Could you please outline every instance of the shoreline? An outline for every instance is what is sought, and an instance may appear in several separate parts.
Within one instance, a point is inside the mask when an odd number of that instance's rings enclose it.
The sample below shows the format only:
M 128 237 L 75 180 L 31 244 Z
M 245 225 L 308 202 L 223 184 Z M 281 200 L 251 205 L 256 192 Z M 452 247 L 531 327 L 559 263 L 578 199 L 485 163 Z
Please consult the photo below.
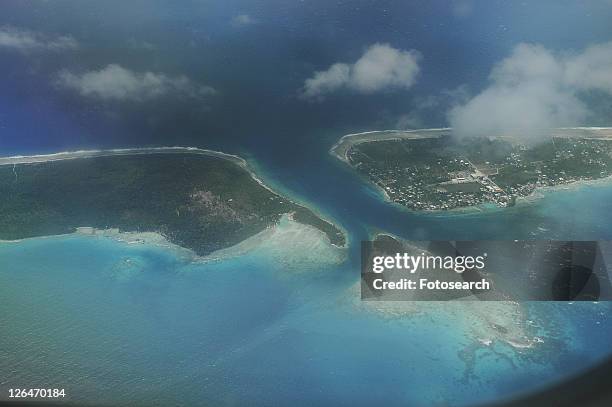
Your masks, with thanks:
M 612 186 L 612 175 L 604 177 L 588 180 L 581 180 L 568 183 L 554 185 L 552 186 L 546 186 L 536 187 L 532 193 L 527 196 L 516 197 L 517 205 L 522 205 L 531 204 L 543 198 L 546 193 L 555 193 L 567 191 L 574 191 L 577 189 L 584 187 L 601 187 Z
M 215 263 L 246 255 L 276 238 L 276 234 L 289 230 L 295 233 L 300 231 L 308 233 L 314 233 L 334 250 L 338 253 L 345 253 L 344 248 L 331 244 L 325 232 L 311 225 L 301 223 L 293 219 L 290 214 L 284 214 L 279 222 L 231 246 L 217 250 L 204 256 L 196 254 L 193 250 L 174 243 L 158 232 L 143 232 L 123 231 L 117 228 L 101 229 L 89 226 L 76 227 L 74 231 L 70 233 L 51 235 L 37 236 L 13 240 L 0 240 L 0 245 L 7 244 L 18 244 L 24 242 L 36 240 L 45 240 L 58 238 L 85 237 L 109 239 L 121 244 L 128 245 L 147 246 L 170 251 L 183 261 L 196 264 Z
M 352 146 L 366 142 L 389 140 L 416 139 L 439 138 L 443 133 L 451 130 L 451 128 L 431 128 L 429 129 L 401 130 L 378 130 L 347 134 L 343 136 L 330 148 L 329 152 L 340 160 L 350 165 L 348 161 L 347 153 Z
M 329 243 L 333 246 L 339 248 L 345 248 L 349 247 L 350 236 L 347 230 L 338 223 L 334 218 L 334 217 L 322 211 L 313 203 L 305 197 L 301 196 L 296 196 L 297 194 L 289 190 L 281 184 L 274 181 L 272 175 L 266 175 L 266 171 L 258 164 L 256 160 L 251 157 L 245 159 L 245 161 L 249 167 L 253 169 L 253 172 L 263 175 L 263 178 L 267 179 L 268 185 L 260 184 L 274 194 L 281 196 L 293 203 L 309 210 L 318 217 L 336 228 L 345 236 L 345 243 L 343 246 L 339 246 L 331 242 Z
M 335 253 L 335 256 L 343 261 L 346 259 L 347 253 L 344 247 L 339 247 L 331 243 L 325 233 L 319 229 L 311 225 L 302 223 L 293 219 L 292 214 L 284 214 L 279 221 L 279 222 L 232 246 L 217 250 L 205 256 L 201 256 L 194 260 L 196 263 L 216 263 L 250 254 L 251 252 L 259 250 L 270 250 L 270 246 L 280 242 L 283 246 L 282 252 L 266 253 L 266 257 L 275 256 L 279 256 L 284 257 L 287 252 L 292 251 L 295 243 L 311 249 L 309 250 L 300 249 L 299 252 L 307 257 L 311 257 L 310 253 L 314 250 L 318 252 L 320 256 L 326 253 Z M 323 249 L 320 245 L 313 249 L 313 241 L 316 243 L 324 243 Z M 294 254 L 291 256 L 293 261 L 296 255 Z M 306 239 L 302 238 L 306 235 Z M 289 243 L 288 247 L 285 246 Z
M 75 228 L 74 232 L 59 234 L 36 236 L 13 240 L 0 240 L 0 244 L 16 244 L 29 241 L 79 236 L 86 237 L 95 237 L 108 238 L 127 245 L 139 244 L 140 245 L 148 245 L 173 250 L 194 260 L 200 257 L 193 250 L 173 243 L 160 233 L 156 232 L 144 232 L 122 231 L 116 228 L 101 229 L 89 226 L 81 226 Z
M 248 168 L 247 161 L 236 155 L 225 153 L 219 151 L 194 147 L 167 146 L 165 147 L 120 148 L 114 149 L 80 150 L 58 152 L 56 153 L 27 155 L 17 155 L 0 157 L 0 166 L 10 165 L 33 164 L 74 159 L 130 155 L 164 153 L 187 153 L 198 154 L 220 158 L 228 160 L 237 164 L 251 172 Z
M 68 160 L 102 157 L 127 156 L 153 154 L 191 154 L 200 155 L 222 159 L 232 162 L 245 170 L 256 183 L 278 197 L 286 200 L 311 212 L 321 220 L 339 231 L 344 237 L 345 242 L 344 245 L 337 245 L 332 242 L 330 237 L 324 232 L 334 247 L 343 248 L 348 247 L 348 233 L 336 224 L 320 214 L 320 211 L 314 209 L 289 196 L 289 193 L 281 194 L 265 183 L 260 177 L 252 168 L 248 161 L 237 155 L 225 153 L 219 151 L 194 147 L 170 146 L 172 147 L 154 147 L 83 150 L 67 151 L 47 154 L 27 155 L 19 155 L 4 157 L 0 157 L 0 166 L 10 166 L 34 164 Z
M 346 164 L 373 190 L 379 192 L 378 197 L 386 203 L 396 206 L 401 210 L 407 211 L 413 214 L 425 214 L 435 216 L 445 216 L 469 215 L 513 208 L 500 206 L 487 202 L 472 206 L 444 209 L 413 209 L 393 201 L 385 190 L 380 186 L 355 170 L 349 161 L 347 155 L 350 148 L 361 143 L 388 140 L 438 138 L 445 132 L 451 132 L 452 128 L 447 127 L 443 128 L 428 128 L 409 130 L 376 130 L 347 134 L 343 136 L 330 148 L 329 153 Z M 606 177 L 588 180 L 580 180 L 569 183 L 537 187 L 528 196 L 520 196 L 516 198 L 516 203 L 513 207 L 530 204 L 542 198 L 545 193 L 574 189 L 584 186 L 601 186 L 612 183 L 612 175 Z M 563 127 L 551 129 L 552 137 L 589 139 L 612 140 L 612 127 Z M 576 130 L 582 133 L 576 135 Z
M 545 197 L 545 194 L 567 192 L 572 192 L 583 187 L 601 187 L 612 186 L 612 175 L 606 177 L 589 180 L 583 180 L 550 186 L 544 186 L 536 187 L 528 196 L 517 196 L 515 205 L 503 207 L 490 202 L 487 202 L 472 206 L 460 207 L 445 210 L 439 209 L 428 209 L 416 210 L 400 204 L 389 199 L 387 195 L 378 197 L 384 201 L 383 202 L 394 205 L 399 209 L 417 215 L 428 215 L 437 217 L 452 216 L 465 216 L 481 214 L 489 214 L 498 211 L 502 211 L 534 204 Z

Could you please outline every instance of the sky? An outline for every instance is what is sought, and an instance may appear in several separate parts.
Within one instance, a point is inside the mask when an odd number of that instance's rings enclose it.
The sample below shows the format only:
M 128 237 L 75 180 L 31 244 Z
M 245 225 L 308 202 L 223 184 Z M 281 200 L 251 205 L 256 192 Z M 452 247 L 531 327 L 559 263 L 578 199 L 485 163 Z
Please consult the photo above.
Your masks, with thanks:
M 347 132 L 387 128 L 410 128 L 452 126 L 457 136 L 511 133 L 537 140 L 549 127 L 580 125 L 612 125 L 612 1 L 605 1 L 326 1 L 109 1 L 101 2 L 4 0 L 0 5 L 0 146 L 2 152 L 51 151 L 56 149 L 148 145 L 194 145 L 237 152 L 264 149 L 300 148 L 317 143 L 327 143 Z

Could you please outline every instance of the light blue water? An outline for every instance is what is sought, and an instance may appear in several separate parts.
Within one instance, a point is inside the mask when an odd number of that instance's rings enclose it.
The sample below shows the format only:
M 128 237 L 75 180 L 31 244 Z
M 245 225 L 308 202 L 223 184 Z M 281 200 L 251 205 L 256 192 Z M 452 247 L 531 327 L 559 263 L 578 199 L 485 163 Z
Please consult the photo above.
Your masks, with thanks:
M 148 245 L 131 245 L 103 237 L 71 235 L 0 244 L 0 367 L 2 388 L 34 383 L 44 386 L 65 387 L 72 400 L 145 405 L 374 405 L 419 405 L 446 402 L 460 405 L 507 396 L 539 388 L 585 368 L 610 353 L 609 340 L 612 336 L 611 304 L 503 303 L 399 303 L 373 304 L 360 302 L 354 258 L 339 263 L 331 258 L 335 251 L 304 253 L 311 241 L 271 238 L 269 242 L 243 255 L 212 263 L 193 263 L 179 251 Z M 549 228 L 575 200 L 589 203 L 580 225 L 572 224 L 573 230 L 597 226 L 593 205 L 612 192 L 607 188 L 588 187 L 577 191 L 550 194 L 536 205 L 497 215 L 512 217 L 520 229 L 524 216 L 547 220 Z M 487 214 L 448 218 L 447 222 L 486 223 Z M 280 247 L 287 251 L 288 261 L 283 263 Z M 557 233 L 564 230 L 559 222 Z

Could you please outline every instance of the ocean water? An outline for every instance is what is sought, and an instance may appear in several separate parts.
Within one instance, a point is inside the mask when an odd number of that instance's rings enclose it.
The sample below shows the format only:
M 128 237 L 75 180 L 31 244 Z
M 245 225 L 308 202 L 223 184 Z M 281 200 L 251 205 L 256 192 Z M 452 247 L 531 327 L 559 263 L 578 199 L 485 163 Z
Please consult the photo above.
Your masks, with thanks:
M 219 258 L 195 261 L 181 249 L 149 243 L 135 244 L 104 236 L 69 235 L 0 243 L 0 365 L 2 389 L 31 385 L 65 388 L 72 401 L 134 405 L 304 405 L 417 405 L 443 403 L 460 405 L 506 397 L 541 388 L 590 366 L 610 354 L 609 339 L 612 335 L 612 306 L 608 303 L 388 303 L 360 302 L 355 252 L 326 245 L 324 235 L 314 229 L 283 219 L 279 226 L 226 252 Z M 554 192 L 533 205 L 522 209 L 528 213 L 566 211 Z M 563 191 L 563 202 L 583 201 L 585 194 L 610 194 L 610 189 L 590 187 L 574 191 Z M 466 224 L 485 221 L 471 215 L 461 218 Z
M 138 2 L 39 2 L 34 13 L 30 3 L 4 0 L 0 24 L 53 35 L 73 35 L 82 45 L 77 53 L 23 55 L 3 51 L 0 67 L 0 155 L 34 154 L 74 149 L 180 145 L 215 149 L 248 157 L 262 177 L 278 190 L 315 208 L 346 229 L 351 245 L 343 253 L 330 248 L 315 234 L 283 223 L 281 233 L 247 243 L 217 262 L 194 263 L 179 250 L 151 245 L 132 245 L 109 238 L 74 235 L 0 244 L 0 389 L 34 384 L 65 387 L 72 400 L 135 405 L 305 405 L 420 405 L 444 400 L 461 405 L 545 386 L 610 355 L 610 304 L 379 304 L 375 307 L 358 301 L 359 241 L 380 230 L 411 239 L 612 239 L 612 187 L 593 187 L 550 193 L 535 205 L 465 214 L 415 214 L 384 202 L 378 193 L 327 152 L 342 134 L 397 126 L 400 117 L 415 111 L 425 127 L 447 126 L 446 114 L 454 102 L 444 94 L 466 85 L 474 95 L 485 87 L 490 70 L 520 42 L 539 43 L 551 50 L 576 50 L 610 40 L 609 7 L 603 2 L 563 3 L 550 0 L 529 4 L 483 1 L 462 19 L 444 2 L 329 2 L 246 1 L 215 2 L 154 0 L 144 7 Z M 306 78 L 334 63 L 356 61 L 367 46 L 379 42 L 423 52 L 422 73 L 413 89 L 372 95 L 338 94 L 321 103 L 307 103 L 296 97 Z M 135 71 L 182 75 L 219 90 L 219 95 L 202 103 L 165 98 L 141 104 L 90 101 L 56 88 L 54 79 L 58 72 L 97 70 L 113 62 Z M 611 119 L 605 102 L 594 108 L 591 125 L 609 125 Z M 247 13 L 257 22 L 248 27 L 231 26 L 232 17 Z M 441 105 L 421 112 L 419 106 L 432 95 Z M 139 49 L 129 43 L 153 46 Z

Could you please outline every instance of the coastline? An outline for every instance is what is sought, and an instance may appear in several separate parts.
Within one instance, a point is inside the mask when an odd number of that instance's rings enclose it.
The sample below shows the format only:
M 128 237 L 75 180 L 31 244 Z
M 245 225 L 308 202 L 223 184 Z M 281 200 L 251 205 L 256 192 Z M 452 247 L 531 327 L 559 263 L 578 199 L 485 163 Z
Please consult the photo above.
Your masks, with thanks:
M 272 176 L 266 175 L 266 171 L 260 167 L 258 163 L 251 157 L 244 160 L 247 166 L 252 169 L 251 174 L 260 174 L 258 175 L 265 179 L 268 185 L 258 178 L 254 179 L 271 192 L 287 200 L 312 212 L 312 213 L 338 230 L 345 236 L 345 245 L 337 245 L 330 241 L 331 245 L 338 248 L 347 248 L 349 245 L 349 240 L 350 236 L 347 230 L 343 227 L 330 215 L 321 211 L 316 205 L 302 196 L 298 196 L 293 192 L 289 190 L 282 185 L 274 181 Z
M 310 211 L 323 222 L 328 224 L 332 228 L 338 230 L 344 238 L 344 245 L 335 244 L 327 233 L 323 231 L 330 241 L 330 244 L 339 248 L 344 248 L 348 247 L 348 235 L 346 231 L 335 223 L 329 220 L 318 211 L 290 197 L 288 193 L 282 194 L 274 190 L 262 180 L 258 174 L 254 171 L 246 160 L 239 156 L 218 151 L 193 147 L 170 146 L 172 147 L 165 147 L 122 148 L 114 149 L 86 150 L 67 151 L 49 154 L 29 155 L 20 155 L 4 157 L 0 157 L 0 166 L 10 166 L 34 164 L 67 160 L 115 156 L 127 156 L 151 154 L 192 154 L 201 155 L 218 158 L 230 161 L 245 170 L 256 183 L 278 197 L 284 199 L 305 210 Z
M 612 186 L 612 174 L 611 176 L 589 180 L 582 180 L 569 183 L 550 186 L 537 186 L 529 195 L 517 197 L 515 205 L 507 207 L 499 206 L 489 202 L 482 203 L 478 205 L 454 208 L 445 210 L 439 209 L 429 209 L 415 210 L 400 204 L 391 200 L 386 193 L 378 196 L 386 203 L 394 205 L 399 209 L 413 214 L 422 215 L 429 215 L 437 217 L 452 216 L 466 216 L 480 214 L 486 214 L 534 204 L 545 197 L 544 195 L 550 193 L 574 191 L 583 187 L 601 187 Z
M 0 157 L 0 166 L 10 165 L 33 164 L 83 158 L 89 158 L 113 156 L 164 153 L 190 153 L 216 157 L 228 160 L 237 164 L 246 169 L 251 173 L 245 160 L 238 156 L 213 150 L 205 149 L 194 147 L 168 146 L 168 147 L 119 148 L 115 149 L 83 150 L 67 151 L 47 154 L 25 155 L 20 155 Z
M 122 231 L 117 228 L 100 229 L 88 226 L 77 227 L 74 232 L 62 234 L 40 236 L 14 240 L 0 240 L 0 245 L 7 244 L 16 244 L 33 240 L 43 240 L 66 237 L 80 237 L 109 239 L 127 245 L 147 246 L 170 251 L 184 262 L 198 264 L 215 263 L 242 256 L 259 249 L 265 249 L 275 245 L 284 245 L 288 242 L 299 248 L 299 252 L 312 257 L 312 249 L 326 249 L 319 255 L 314 257 L 318 259 L 330 253 L 335 253 L 334 259 L 330 260 L 335 263 L 346 258 L 346 251 L 330 243 L 325 233 L 312 225 L 304 224 L 294 220 L 289 214 L 285 214 L 279 222 L 257 233 L 234 245 L 220 249 L 204 256 L 196 254 L 193 250 L 176 244 L 167 239 L 163 234 L 156 232 L 140 232 Z M 302 244 L 307 245 L 309 250 L 298 247 Z M 282 257 L 285 250 L 276 253 L 277 256 Z
M 612 127 L 562 127 L 551 130 L 554 137 L 575 138 L 600 139 L 612 139 Z M 580 131 L 583 134 L 575 134 Z
M 358 144 L 366 142 L 386 140 L 416 139 L 437 138 L 446 132 L 450 131 L 450 128 L 433 128 L 429 129 L 401 130 L 378 130 L 355 133 L 348 134 L 343 136 L 330 148 L 329 152 L 337 158 L 349 164 L 347 154 L 351 147 Z
M 295 262 L 297 258 L 308 259 L 317 262 L 326 261 L 337 265 L 346 259 L 347 251 L 331 243 L 324 232 L 314 226 L 298 222 L 289 214 L 285 214 L 277 223 L 250 237 L 232 246 L 218 250 L 205 256 L 198 257 L 195 261 L 201 263 L 218 262 L 246 255 L 255 251 L 265 251 L 265 256 L 269 259 L 275 259 L 276 263 L 286 264 Z M 291 255 L 289 260 L 285 259 L 287 253 L 298 249 Z M 314 257 L 313 253 L 318 253 Z
M 190 261 L 198 260 L 199 256 L 192 250 L 173 243 L 163 235 L 157 232 L 138 232 L 122 231 L 116 228 L 102 229 L 91 227 L 77 227 L 74 233 L 68 235 L 109 238 L 127 245 L 146 245 L 171 250 L 180 255 L 181 258 Z
M 347 155 L 351 147 L 360 143 L 387 140 L 439 138 L 443 133 L 453 131 L 449 126 L 445 128 L 429 128 L 409 130 L 377 130 L 354 133 L 344 135 L 330 148 L 329 153 L 348 165 L 363 181 L 375 191 L 379 192 L 378 197 L 385 202 L 396 206 L 401 210 L 407 211 L 413 214 L 426 214 L 436 216 L 445 216 L 470 215 L 498 210 L 502 210 L 510 208 L 495 205 L 487 202 L 472 206 L 454 208 L 445 210 L 439 209 L 429 209 L 415 210 L 393 201 L 385 190 L 380 186 L 355 170 L 349 162 Z M 584 186 L 604 186 L 612 183 L 612 174 L 611 176 L 589 180 L 580 180 L 569 183 L 547 186 L 536 187 L 533 192 L 526 196 L 517 197 L 515 207 L 533 203 L 542 198 L 544 193 L 575 189 Z M 553 137 L 588 139 L 612 139 L 612 127 L 563 127 L 550 130 Z
M 543 198 L 544 194 L 567 191 L 574 191 L 583 187 L 601 187 L 612 186 L 612 175 L 609 176 L 590 180 L 580 180 L 569 183 L 550 186 L 545 186 L 537 187 L 530 195 L 522 197 L 517 197 L 516 204 L 519 205 L 531 204 Z
M 37 236 L 13 240 L 0 240 L 0 244 L 15 244 L 32 240 L 50 239 L 57 238 L 75 236 L 107 238 L 129 245 L 149 245 L 175 251 L 191 261 L 200 258 L 193 250 L 187 248 L 173 243 L 160 233 L 156 232 L 140 232 L 122 231 L 117 228 L 100 229 L 88 226 L 76 227 L 73 232 L 60 234 Z

